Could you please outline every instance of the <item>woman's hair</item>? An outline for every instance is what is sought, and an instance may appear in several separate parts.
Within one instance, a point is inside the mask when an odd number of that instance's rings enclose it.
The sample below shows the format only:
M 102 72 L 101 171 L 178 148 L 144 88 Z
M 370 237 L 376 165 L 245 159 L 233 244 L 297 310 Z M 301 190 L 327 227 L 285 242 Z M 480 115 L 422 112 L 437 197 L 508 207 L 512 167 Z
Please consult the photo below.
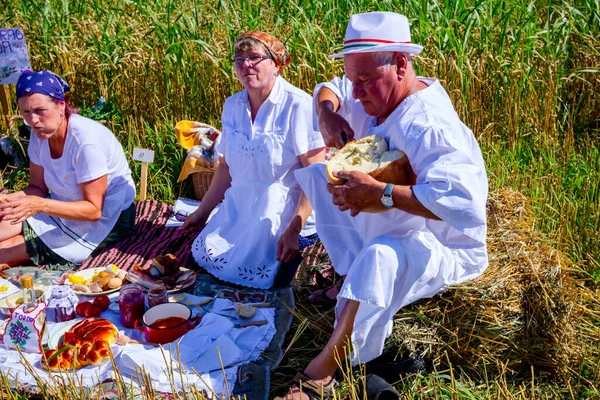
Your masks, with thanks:
M 70 96 L 66 95 L 65 94 L 65 99 L 64 101 L 54 98 L 47 96 L 52 102 L 58 105 L 64 104 L 65 106 L 65 117 L 68 121 L 69 120 L 70 116 L 79 112 L 79 109 L 71 106 L 69 103 Z M 21 96 L 19 97 L 28 97 L 34 94 L 35 93 L 28 93 Z
M 254 38 L 250 37 L 244 37 L 236 42 L 234 46 L 234 54 L 236 54 L 253 50 L 262 49 L 266 55 L 273 56 L 267 47 L 260 41 Z
M 71 115 L 73 114 L 77 114 L 79 111 L 79 109 L 71 106 L 69 103 L 69 96 L 65 96 L 65 101 L 62 101 L 57 99 L 51 98 L 51 99 L 54 103 L 59 105 L 63 103 L 65 104 L 65 117 L 68 121 Z

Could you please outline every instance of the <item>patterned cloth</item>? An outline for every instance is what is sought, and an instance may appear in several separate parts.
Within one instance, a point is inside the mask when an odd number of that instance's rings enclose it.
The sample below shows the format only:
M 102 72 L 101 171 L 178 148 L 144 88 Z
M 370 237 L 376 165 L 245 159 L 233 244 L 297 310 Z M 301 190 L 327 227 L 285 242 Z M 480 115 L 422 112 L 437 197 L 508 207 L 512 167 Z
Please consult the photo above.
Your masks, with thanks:
M 16 90 L 16 95 L 17 99 L 25 94 L 40 93 L 62 101 L 65 101 L 65 92 L 70 91 L 70 86 L 59 76 L 50 71 L 42 70 L 37 72 L 29 71 L 23 72 L 17 83 Z
M 281 41 L 275 37 L 267 33 L 255 30 L 251 30 L 244 33 L 240 35 L 236 41 L 236 43 L 244 38 L 250 37 L 255 39 L 259 41 L 266 46 L 267 50 L 271 53 L 277 66 L 284 67 L 288 65 L 291 61 L 291 57 L 287 51 L 287 50 Z

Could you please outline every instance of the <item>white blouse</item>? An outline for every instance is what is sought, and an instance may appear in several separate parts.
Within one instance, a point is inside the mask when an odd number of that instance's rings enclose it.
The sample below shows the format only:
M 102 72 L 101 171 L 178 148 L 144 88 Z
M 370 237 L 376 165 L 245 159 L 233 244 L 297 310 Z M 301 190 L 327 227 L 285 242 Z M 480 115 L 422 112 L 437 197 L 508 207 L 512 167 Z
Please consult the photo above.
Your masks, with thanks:
M 233 283 L 260 288 L 268 288 L 272 286 L 280 263 L 275 260 L 278 240 L 293 216 L 302 193 L 293 172 L 303 167 L 299 155 L 324 146 L 320 133 L 312 129 L 312 101 L 309 95 L 278 77 L 269 97 L 261 106 L 253 124 L 247 90 L 237 93 L 226 100 L 222 116 L 223 129 L 216 146 L 217 152 L 225 157 L 232 180 L 231 187 L 227 190 L 222 204 L 192 245 L 192 253 L 197 263 L 219 278 Z M 312 213 L 300 234 L 306 236 L 316 233 L 314 218 Z

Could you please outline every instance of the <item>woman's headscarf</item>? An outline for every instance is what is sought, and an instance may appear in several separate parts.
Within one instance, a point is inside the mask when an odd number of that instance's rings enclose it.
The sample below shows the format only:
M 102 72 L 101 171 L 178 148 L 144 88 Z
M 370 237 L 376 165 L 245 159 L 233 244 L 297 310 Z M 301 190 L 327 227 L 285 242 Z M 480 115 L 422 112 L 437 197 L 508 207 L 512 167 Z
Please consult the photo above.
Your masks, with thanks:
M 17 99 L 25 94 L 34 93 L 44 94 L 56 99 L 64 101 L 65 99 L 65 92 L 70 91 L 70 86 L 59 76 L 50 71 L 41 70 L 36 72 L 32 71 L 27 71 L 22 73 L 17 83 L 16 90 L 16 95 Z
M 266 47 L 270 54 L 273 58 L 277 66 L 282 67 L 288 65 L 291 61 L 291 57 L 287 51 L 287 50 L 281 41 L 275 37 L 267 33 L 255 30 L 251 30 L 244 33 L 240 35 L 236 41 L 236 43 L 245 38 L 250 37 L 255 39 L 262 43 Z

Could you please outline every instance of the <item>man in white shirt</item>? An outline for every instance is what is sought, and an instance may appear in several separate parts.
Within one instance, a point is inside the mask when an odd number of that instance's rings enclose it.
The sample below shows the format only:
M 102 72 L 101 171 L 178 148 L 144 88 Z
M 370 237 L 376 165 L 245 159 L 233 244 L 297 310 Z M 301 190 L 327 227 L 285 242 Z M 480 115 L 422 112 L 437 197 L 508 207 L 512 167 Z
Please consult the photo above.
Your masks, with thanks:
M 422 50 L 421 46 L 411 43 L 408 20 L 402 15 L 386 12 L 352 15 L 347 28 L 343 52 L 331 56 L 344 58 L 346 77 L 316 87 L 314 97 L 319 126 L 327 145 L 341 147 L 345 138 L 352 140 L 374 134 L 385 138 L 391 150 L 404 150 L 416 176 L 416 184 L 411 186 L 395 185 L 379 182 L 364 173 L 353 171 L 339 171 L 333 174 L 347 181 L 341 185 L 328 184 L 324 164 L 316 164 L 295 173 L 315 211 L 317 231 L 331 258 L 336 271 L 345 278 L 337 298 L 335 329 L 326 347 L 294 381 L 301 382 L 303 395 L 296 385 L 287 398 L 308 398 L 303 394 L 312 389 L 330 391 L 334 386 L 333 375 L 343 357 L 346 343 L 352 342 L 352 364 L 370 361 L 382 353 L 384 341 L 391 334 L 394 314 L 401 308 L 419 299 L 431 297 L 448 286 L 479 276 L 487 268 L 486 223 L 487 178 L 481 152 L 473 134 L 459 119 L 446 92 L 437 79 L 417 77 L 412 66 L 411 58 Z M 388 210 L 378 214 L 362 213 L 364 208 L 384 205 Z

